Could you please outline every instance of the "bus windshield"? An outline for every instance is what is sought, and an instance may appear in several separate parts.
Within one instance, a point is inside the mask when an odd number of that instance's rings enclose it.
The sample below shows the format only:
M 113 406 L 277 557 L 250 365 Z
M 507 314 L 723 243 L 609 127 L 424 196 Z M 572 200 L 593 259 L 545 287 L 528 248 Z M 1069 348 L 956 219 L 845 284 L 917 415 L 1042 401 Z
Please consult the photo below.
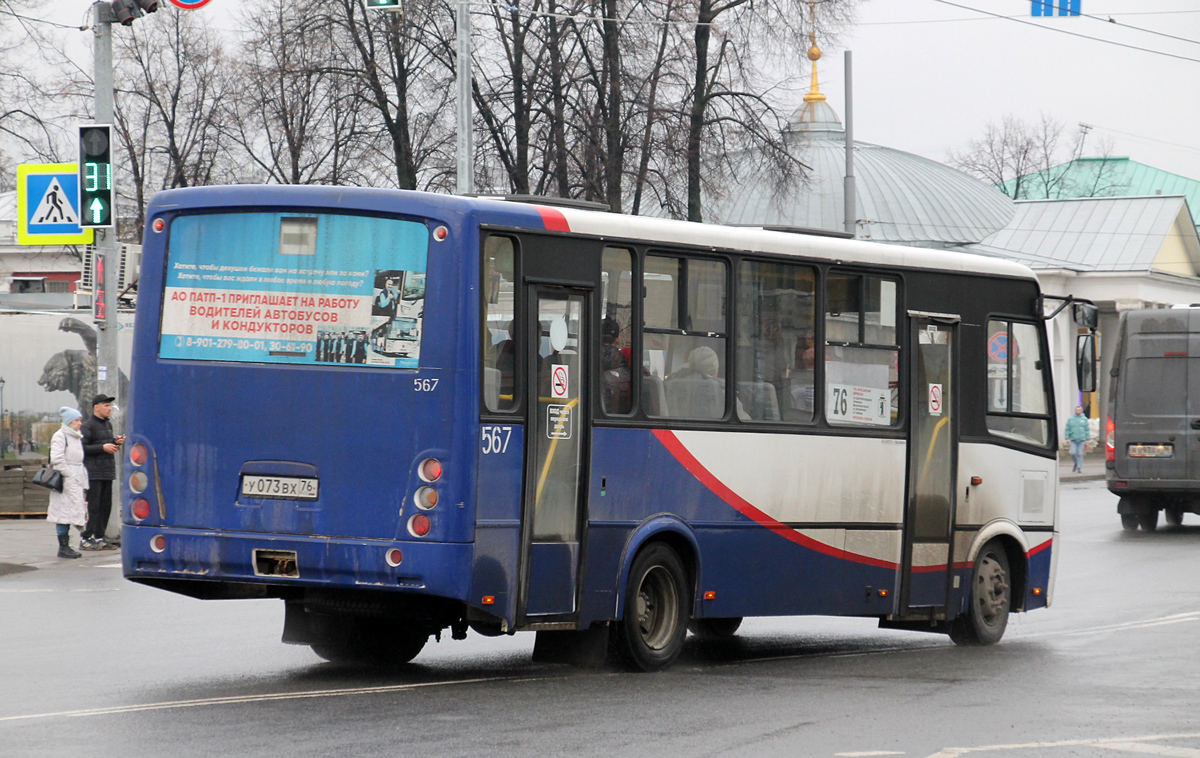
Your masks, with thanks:
M 419 362 L 420 319 L 423 313 L 428 233 L 424 223 L 344 214 L 248 213 L 187 214 L 171 224 L 159 356 L 171 359 L 298 364 L 346 364 L 415 369 Z M 367 337 L 384 333 L 404 334 L 403 349 Z

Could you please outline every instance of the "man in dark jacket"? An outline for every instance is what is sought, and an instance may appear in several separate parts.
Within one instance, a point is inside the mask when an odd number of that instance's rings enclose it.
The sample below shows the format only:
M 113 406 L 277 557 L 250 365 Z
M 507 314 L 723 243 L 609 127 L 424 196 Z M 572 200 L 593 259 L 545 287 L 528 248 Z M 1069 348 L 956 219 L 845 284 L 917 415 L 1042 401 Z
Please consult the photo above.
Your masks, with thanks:
M 85 419 L 81 428 L 85 467 L 88 473 L 89 485 L 87 492 L 87 522 L 83 532 L 80 548 L 86 550 L 116 549 L 104 538 L 111 511 L 113 482 L 116 475 L 115 456 L 124 440 L 124 436 L 114 436 L 110 419 L 114 397 L 98 394 L 92 399 L 92 414 Z

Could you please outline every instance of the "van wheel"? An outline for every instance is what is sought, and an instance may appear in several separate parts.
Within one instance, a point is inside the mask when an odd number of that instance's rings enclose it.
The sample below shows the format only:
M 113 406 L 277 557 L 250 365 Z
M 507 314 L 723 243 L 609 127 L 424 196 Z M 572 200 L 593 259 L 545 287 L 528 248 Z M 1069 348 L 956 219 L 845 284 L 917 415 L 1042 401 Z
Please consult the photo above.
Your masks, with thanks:
M 1147 507 L 1136 515 L 1138 524 L 1145 532 L 1152 532 L 1156 530 L 1158 524 L 1159 512 L 1157 508 Z
M 1006 552 L 999 542 L 991 541 L 982 548 L 976 560 L 972 580 L 968 611 L 950 624 L 949 635 L 957 645 L 991 645 L 999 642 L 1005 631 L 1011 605 L 1011 576 Z
M 1181 526 L 1183 522 L 1184 512 L 1181 508 L 1169 508 L 1165 510 L 1165 518 L 1166 522 L 1169 526 L 1176 527 Z
M 1122 526 L 1125 531 L 1136 531 L 1138 528 L 1138 517 L 1134 514 L 1120 514 Z
M 726 640 L 734 637 L 743 620 L 743 617 L 729 617 L 727 618 L 708 618 L 694 619 L 689 623 L 688 628 L 697 638 L 707 641 Z
M 621 656 L 630 667 L 647 672 L 665 669 L 677 659 L 682 650 L 687 630 L 690 592 L 685 571 L 679 558 L 669 546 L 656 542 L 645 547 L 637 556 L 632 565 L 625 593 L 624 617 L 617 625 L 616 645 Z

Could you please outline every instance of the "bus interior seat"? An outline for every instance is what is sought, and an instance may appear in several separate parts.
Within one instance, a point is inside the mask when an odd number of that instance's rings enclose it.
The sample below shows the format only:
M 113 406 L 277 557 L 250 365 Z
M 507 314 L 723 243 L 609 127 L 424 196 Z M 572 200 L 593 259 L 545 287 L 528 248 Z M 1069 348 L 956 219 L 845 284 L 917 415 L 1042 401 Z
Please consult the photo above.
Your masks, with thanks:
M 669 416 L 663 380 L 656 375 L 644 374 L 642 383 L 643 391 L 643 401 L 647 416 Z
M 738 398 L 752 419 L 776 421 L 780 420 L 780 410 L 776 390 L 772 384 L 766 382 L 752 381 L 739 381 L 737 385 Z
M 484 367 L 484 394 L 488 409 L 500 409 L 500 395 L 501 371 L 494 368 Z
M 671 416 L 675 418 L 721 418 L 724 414 L 724 393 L 722 384 L 715 379 L 693 376 L 669 378 L 665 383 L 667 401 L 671 410 Z

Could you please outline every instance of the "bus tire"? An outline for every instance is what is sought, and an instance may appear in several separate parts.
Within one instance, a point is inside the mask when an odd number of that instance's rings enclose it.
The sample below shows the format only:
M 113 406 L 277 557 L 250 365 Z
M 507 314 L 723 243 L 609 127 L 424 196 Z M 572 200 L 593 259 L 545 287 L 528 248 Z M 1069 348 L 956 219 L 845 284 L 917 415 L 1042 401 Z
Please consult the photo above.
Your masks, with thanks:
M 725 618 L 708 618 L 692 619 L 687 628 L 700 640 L 709 641 L 727 640 L 734 637 L 743 620 L 743 617 L 729 617 Z
M 411 661 L 421 652 L 429 637 L 427 632 L 408 629 L 398 629 L 392 625 L 379 623 L 369 624 L 364 620 L 360 620 L 351 639 L 343 644 L 312 644 L 311 649 L 321 658 L 334 663 L 360 666 L 393 667 L 404 665 Z
M 1125 531 L 1136 531 L 1138 528 L 1138 519 L 1136 515 L 1124 513 L 1120 515 L 1122 526 Z
M 691 594 L 683 565 L 674 550 L 662 542 L 654 542 L 643 548 L 634 559 L 626 586 L 623 618 L 617 624 L 616 644 L 618 654 L 630 668 L 646 672 L 658 671 L 669 667 L 681 653 L 686 635 Z
M 999 642 L 1005 631 L 1012 602 L 1011 574 L 1007 554 L 999 541 L 991 541 L 984 545 L 976 559 L 972 577 L 968 611 L 950 624 L 949 635 L 957 645 L 991 645 Z
M 1165 509 L 1165 518 L 1167 525 L 1174 527 L 1182 526 L 1184 515 L 1183 508 L 1173 507 Z

